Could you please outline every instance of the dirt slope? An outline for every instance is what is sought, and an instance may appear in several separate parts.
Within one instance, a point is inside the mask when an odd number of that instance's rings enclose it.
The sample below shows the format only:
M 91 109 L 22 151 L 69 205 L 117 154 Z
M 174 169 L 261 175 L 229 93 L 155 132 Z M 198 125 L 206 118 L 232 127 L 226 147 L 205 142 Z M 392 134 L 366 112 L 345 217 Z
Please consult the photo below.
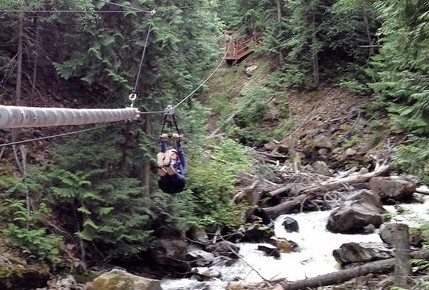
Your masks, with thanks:
M 279 94 L 267 100 L 270 110 L 266 119 L 261 128 L 261 132 L 268 132 L 277 128 L 287 120 L 293 125 L 285 131 L 278 140 L 272 140 L 264 146 L 266 151 L 276 152 L 287 154 L 291 147 L 299 152 L 304 163 L 310 163 L 316 160 L 328 161 L 331 157 L 336 165 L 344 166 L 343 162 L 346 158 L 345 152 L 353 158 L 349 160 L 352 166 L 356 163 L 366 163 L 370 161 L 368 155 L 379 148 L 381 148 L 389 136 L 386 119 L 376 120 L 370 116 L 366 116 L 363 107 L 371 101 L 369 97 L 361 96 L 339 87 L 323 84 L 316 91 L 299 92 L 295 90 L 286 88 Z M 204 100 L 205 104 L 211 108 L 213 113 L 209 121 L 208 132 L 212 132 L 235 111 L 239 109 L 239 101 L 242 97 L 240 93 L 244 86 L 249 85 L 271 86 L 270 81 L 273 72 L 269 60 L 255 54 L 253 54 L 239 64 L 231 66 L 223 65 L 209 81 L 209 91 Z M 258 67 L 250 75 L 245 72 L 246 68 L 254 65 Z M 319 154 L 318 150 L 324 147 L 328 149 Z M 224 128 L 219 132 L 226 132 Z

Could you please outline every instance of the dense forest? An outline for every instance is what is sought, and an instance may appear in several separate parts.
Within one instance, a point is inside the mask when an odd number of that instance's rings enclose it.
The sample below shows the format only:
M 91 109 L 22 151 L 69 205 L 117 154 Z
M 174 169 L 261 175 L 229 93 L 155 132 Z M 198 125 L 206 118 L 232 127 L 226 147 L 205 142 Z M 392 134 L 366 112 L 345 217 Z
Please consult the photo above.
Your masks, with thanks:
M 406 141 L 395 149 L 394 161 L 397 169 L 415 175 L 424 183 L 429 184 L 429 152 L 427 147 L 429 132 L 429 2 L 422 0 L 312 0 L 308 1 L 286 0 L 55 0 L 0 0 L 0 105 L 79 108 L 122 108 L 132 105 L 142 112 L 138 120 L 87 126 L 0 129 L 2 138 L 0 177 L 0 231 L 5 246 L 20 250 L 29 258 L 47 263 L 52 271 L 66 267 L 68 260 L 77 259 L 84 268 L 100 263 L 139 258 L 154 242 L 157 227 L 166 224 L 182 232 L 202 225 L 210 233 L 221 227 L 239 227 L 244 221 L 240 218 L 249 205 L 233 203 L 235 173 L 251 168 L 252 161 L 240 158 L 280 132 L 261 132 L 256 124 L 266 109 L 259 96 L 281 96 L 287 90 L 311 92 L 326 84 L 372 98 L 364 113 L 371 118 L 386 117 L 389 121 L 388 131 L 406 137 Z M 242 122 L 225 130 L 225 139 L 207 138 L 207 119 L 215 108 L 206 107 L 207 77 L 222 62 L 225 46 L 224 30 L 234 30 L 241 35 L 262 34 L 262 40 L 254 51 L 269 61 L 271 73 L 265 84 L 250 86 L 242 94 L 244 99 L 254 101 L 238 117 Z M 188 162 L 186 191 L 173 197 L 158 190 L 156 183 L 155 161 L 164 108 L 178 104 L 176 114 L 186 148 Z M 138 97 L 132 102 L 129 97 L 132 93 Z M 282 132 L 287 135 L 287 121 Z

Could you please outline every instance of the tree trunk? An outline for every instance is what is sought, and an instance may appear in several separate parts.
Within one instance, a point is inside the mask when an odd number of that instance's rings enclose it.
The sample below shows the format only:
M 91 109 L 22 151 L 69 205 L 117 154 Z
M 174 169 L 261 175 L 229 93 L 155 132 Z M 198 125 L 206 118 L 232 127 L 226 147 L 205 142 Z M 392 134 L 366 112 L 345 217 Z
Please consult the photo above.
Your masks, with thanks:
M 143 164 L 143 185 L 146 189 L 145 193 L 145 197 L 150 197 L 151 183 L 152 178 L 150 178 L 154 175 L 151 172 L 151 170 L 150 161 L 145 159 L 144 163 Z M 150 123 L 147 119 L 147 117 L 146 116 L 145 125 L 145 131 L 148 135 L 149 134 L 151 129 L 150 127 Z
M 277 0 L 277 9 L 278 27 L 278 39 L 282 39 L 282 21 L 281 4 L 281 0 Z M 280 48 L 279 47 L 278 54 L 278 67 L 280 67 L 283 61 L 283 56 Z
M 274 219 L 278 217 L 280 215 L 290 213 L 303 204 L 308 198 L 308 196 L 304 195 L 299 195 L 292 200 L 284 202 L 275 206 L 266 208 L 262 208 L 262 210 L 270 219 Z
M 404 224 L 398 224 L 395 224 L 396 228 L 394 233 L 395 237 L 395 265 L 394 274 L 395 286 L 401 287 L 405 289 L 407 288 L 408 277 L 409 277 L 411 273 L 411 269 L 409 261 L 410 259 L 410 247 L 408 225 Z
M 373 42 L 370 31 L 369 23 L 368 19 L 368 15 L 366 7 L 367 5 L 366 1 L 364 1 L 362 9 L 363 18 L 367 36 L 369 49 L 369 56 L 370 58 L 373 54 L 374 56 L 374 49 Z
M 17 61 L 17 69 L 16 82 L 15 103 L 16 106 L 20 106 L 21 104 L 22 79 L 22 70 L 23 48 L 23 25 L 24 17 L 22 13 L 19 14 L 18 35 L 18 45 L 17 52 L 18 56 Z
M 318 53 L 316 47 L 317 46 L 316 27 L 316 16 L 315 12 L 312 12 L 312 61 L 313 67 L 314 85 L 315 89 L 319 86 L 320 80 L 319 72 Z
M 395 258 L 394 258 L 384 260 L 372 262 L 355 268 L 350 269 L 346 269 L 336 272 L 296 281 L 284 281 L 279 283 L 279 287 L 274 288 L 277 290 L 297 290 L 311 288 L 316 288 L 318 287 L 343 283 L 353 278 L 370 274 L 391 272 L 393 270 L 395 263 Z M 429 259 L 429 251 L 425 250 L 421 250 L 423 251 L 418 251 L 411 254 L 412 258 Z
M 36 27 L 36 37 L 34 54 L 33 71 L 32 80 L 32 84 L 30 96 L 31 101 L 34 102 L 35 95 L 36 89 L 37 75 L 38 55 L 38 51 L 40 36 L 40 30 L 37 17 L 35 17 L 34 20 Z
M 15 105 L 18 106 L 21 104 L 22 80 L 22 70 L 23 48 L 23 27 L 24 17 L 23 13 L 20 13 L 19 16 L 18 30 L 18 34 L 17 63 L 16 85 L 15 96 Z M 19 156 L 18 151 L 15 144 L 12 147 L 14 153 L 14 157 L 17 165 L 20 171 L 22 176 L 25 177 L 25 172 L 20 160 L 19 161 Z M 19 128 L 13 128 L 12 131 L 12 142 L 16 142 L 18 138 L 19 132 Z

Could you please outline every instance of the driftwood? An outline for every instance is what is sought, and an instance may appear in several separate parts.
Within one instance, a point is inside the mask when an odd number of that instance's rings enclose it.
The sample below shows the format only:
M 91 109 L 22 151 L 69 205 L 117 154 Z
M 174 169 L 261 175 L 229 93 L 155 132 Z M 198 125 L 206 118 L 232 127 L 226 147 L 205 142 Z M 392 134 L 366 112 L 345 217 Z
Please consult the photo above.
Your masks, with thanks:
M 366 181 L 373 177 L 381 175 L 390 170 L 390 165 L 384 165 L 371 172 L 365 174 L 348 176 L 344 178 L 339 179 L 329 180 L 322 182 L 318 185 L 303 190 L 302 193 L 305 194 L 315 193 L 319 191 L 325 191 L 337 188 L 344 185 L 354 184 Z
M 350 269 L 346 269 L 336 272 L 296 281 L 285 281 L 281 282 L 274 290 L 295 290 L 311 288 L 316 288 L 318 287 L 343 283 L 353 278 L 367 275 L 371 273 L 385 273 L 390 272 L 393 270 L 395 263 L 395 258 L 394 258 L 368 263 L 362 266 Z M 417 251 L 410 254 L 412 258 L 429 259 L 429 250 L 420 250 L 422 251 Z
M 269 218 L 274 219 L 280 215 L 290 213 L 308 199 L 308 196 L 304 195 L 298 195 L 298 196 L 291 200 L 282 203 L 275 206 L 266 208 L 262 208 L 262 210 Z
M 308 200 L 311 200 L 320 195 L 330 190 L 336 189 L 344 186 L 368 181 L 370 178 L 381 175 L 390 170 L 390 164 L 377 165 L 374 171 L 368 173 L 348 176 L 341 178 L 335 178 L 323 181 L 315 185 L 300 189 L 297 196 L 291 200 L 286 201 L 273 207 L 261 208 L 267 215 L 269 217 L 273 219 L 282 214 L 287 214 L 291 212 Z M 290 190 L 292 186 L 288 185 L 268 193 L 269 196 L 277 195 Z

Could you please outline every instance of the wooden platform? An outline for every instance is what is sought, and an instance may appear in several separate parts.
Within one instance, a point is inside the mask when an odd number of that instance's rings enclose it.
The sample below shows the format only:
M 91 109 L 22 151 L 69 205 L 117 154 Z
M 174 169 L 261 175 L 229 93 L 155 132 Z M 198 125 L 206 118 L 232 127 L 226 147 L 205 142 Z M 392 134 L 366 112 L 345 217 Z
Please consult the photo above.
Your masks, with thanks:
M 226 53 L 225 60 L 228 64 L 232 64 L 241 60 L 248 55 L 253 52 L 252 44 L 256 44 L 260 41 L 262 33 L 255 33 L 251 36 L 235 36 L 236 31 L 227 30 L 225 32 L 226 40 L 226 44 L 225 42 L 227 52 Z

